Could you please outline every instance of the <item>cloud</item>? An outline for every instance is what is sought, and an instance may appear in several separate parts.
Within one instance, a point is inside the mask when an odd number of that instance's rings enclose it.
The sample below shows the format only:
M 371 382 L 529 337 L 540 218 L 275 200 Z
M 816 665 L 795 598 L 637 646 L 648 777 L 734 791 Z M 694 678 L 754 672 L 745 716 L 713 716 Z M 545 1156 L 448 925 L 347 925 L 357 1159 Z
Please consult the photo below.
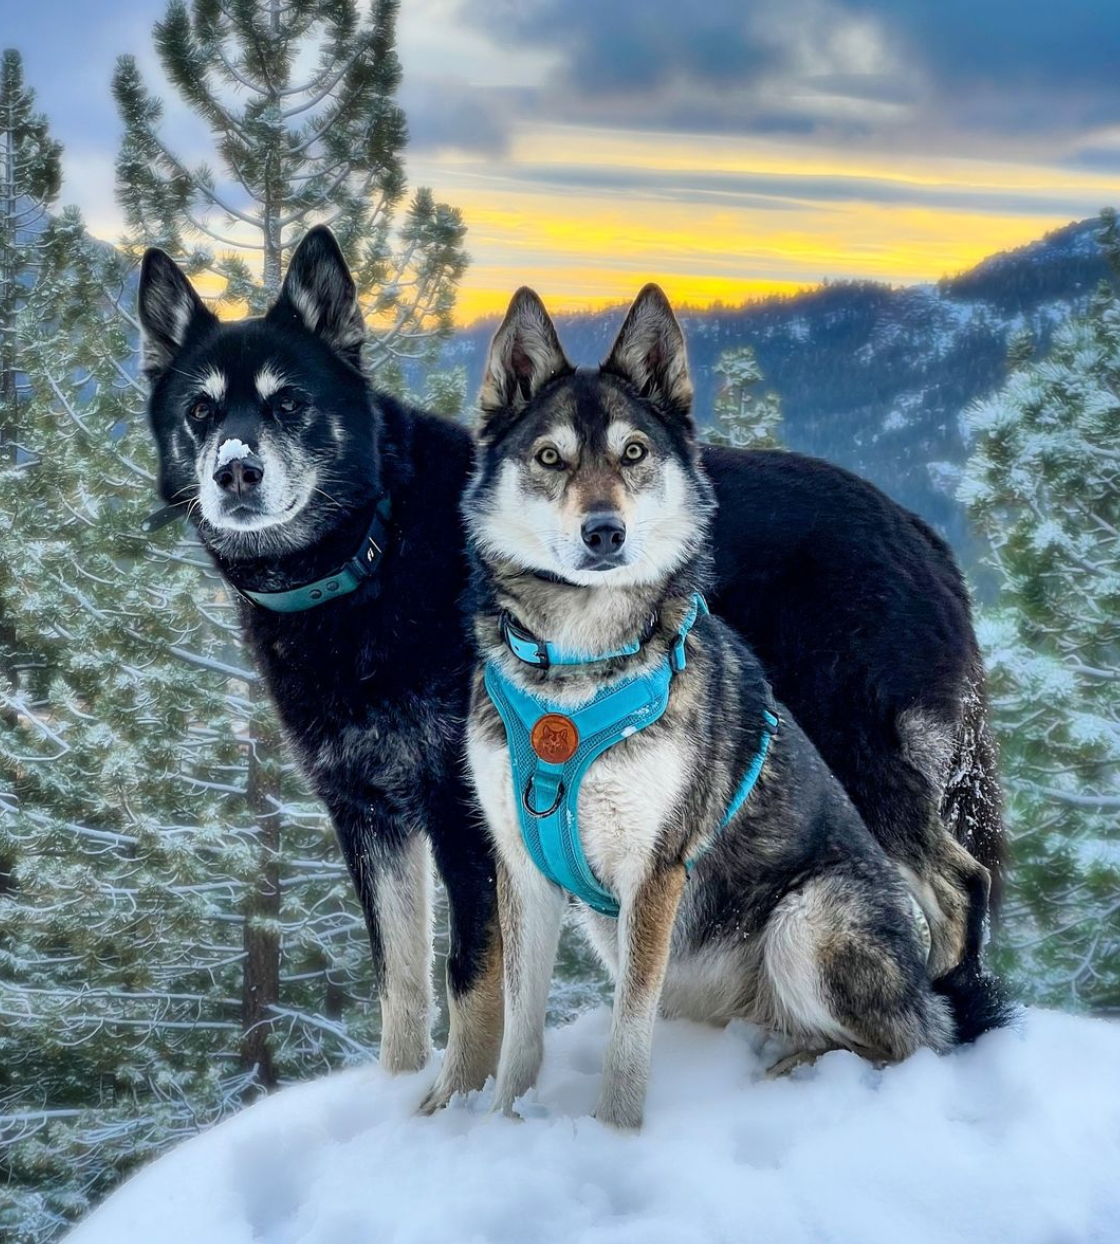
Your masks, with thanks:
M 410 152 L 427 153 L 452 150 L 501 158 L 508 151 L 513 118 L 517 109 L 515 92 L 500 89 L 473 87 L 459 79 L 414 74 L 404 80 L 398 99 L 406 114 L 410 138 Z
M 711 0 L 687 7 L 673 0 L 460 0 L 460 20 L 517 54 L 519 49 L 549 50 L 560 58 L 536 100 L 542 116 L 588 123 L 728 133 L 829 133 L 843 140 L 887 140 L 900 144 L 914 137 L 945 149 L 1006 136 L 1028 144 L 1035 138 L 1071 137 L 1120 118 L 1120 92 L 1116 88 L 1116 50 L 1120 43 L 1120 6 L 1113 0 L 1072 0 L 1062 8 L 1013 0 L 731 0 Z

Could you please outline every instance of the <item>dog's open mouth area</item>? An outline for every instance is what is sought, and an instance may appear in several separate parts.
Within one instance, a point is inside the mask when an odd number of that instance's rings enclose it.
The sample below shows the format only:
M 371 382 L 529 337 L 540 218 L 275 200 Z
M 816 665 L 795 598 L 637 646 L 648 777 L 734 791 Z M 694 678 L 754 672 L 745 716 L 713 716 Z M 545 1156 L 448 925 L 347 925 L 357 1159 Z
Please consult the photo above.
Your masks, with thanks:
M 548 1035 L 541 1087 L 522 1104 L 523 1124 L 488 1113 L 488 1089 L 429 1119 L 413 1114 L 435 1071 L 393 1079 L 371 1066 L 282 1091 L 167 1155 L 134 1178 L 68 1238 L 70 1244 L 293 1244 L 327 1244 L 363 1240 L 496 1244 L 701 1244 L 750 1240 L 766 1244 L 922 1244 L 1114 1240 L 1120 1209 L 1120 1097 L 1112 1086 L 1120 1059 L 1120 1024 L 1029 1010 L 1019 1030 L 1001 1030 L 943 1057 L 926 1051 L 884 1071 L 841 1051 L 778 1081 L 760 1078 L 770 1059 L 758 1047 L 756 1030 L 738 1023 L 722 1031 L 681 1022 L 658 1025 L 645 1124 L 640 1136 L 617 1135 L 588 1117 L 596 1099 L 609 1016 L 599 1009 Z

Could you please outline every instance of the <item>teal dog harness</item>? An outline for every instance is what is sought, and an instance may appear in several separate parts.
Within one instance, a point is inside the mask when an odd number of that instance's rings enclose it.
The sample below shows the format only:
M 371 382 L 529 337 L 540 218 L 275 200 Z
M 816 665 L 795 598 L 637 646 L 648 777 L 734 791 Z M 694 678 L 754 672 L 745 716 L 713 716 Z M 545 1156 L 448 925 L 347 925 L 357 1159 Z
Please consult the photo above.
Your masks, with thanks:
M 517 686 L 504 675 L 495 661 L 485 663 L 484 685 L 505 726 L 510 754 L 515 798 L 523 841 L 535 865 L 547 878 L 605 916 L 618 917 L 618 898 L 599 882 L 587 860 L 579 838 L 577 807 L 581 781 L 592 763 L 613 746 L 657 721 L 665 713 L 672 677 L 686 667 L 685 642 L 699 614 L 708 612 L 704 598 L 697 593 L 665 659 L 648 672 L 609 685 L 577 710 L 558 705 Z M 617 651 L 593 655 L 566 654 L 530 635 L 505 615 L 500 628 L 505 645 L 521 661 L 539 668 L 582 665 L 639 653 L 644 637 Z M 722 830 L 734 817 L 755 786 L 779 723 L 776 713 L 764 709 L 760 744 L 718 829 Z M 710 846 L 710 842 L 684 862 L 689 872 Z

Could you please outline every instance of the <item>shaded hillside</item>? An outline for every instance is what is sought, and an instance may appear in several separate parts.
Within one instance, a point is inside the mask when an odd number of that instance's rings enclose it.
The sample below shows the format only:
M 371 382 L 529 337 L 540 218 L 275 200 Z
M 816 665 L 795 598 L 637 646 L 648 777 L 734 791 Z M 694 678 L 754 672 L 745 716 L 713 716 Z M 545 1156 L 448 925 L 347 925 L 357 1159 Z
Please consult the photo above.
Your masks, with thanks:
M 970 401 L 991 391 L 1005 377 L 1008 337 L 1025 327 L 1044 349 L 1055 326 L 1082 307 L 1107 270 L 1096 245 L 1097 220 L 1068 225 L 1025 247 L 989 258 L 970 271 L 932 285 L 893 288 L 870 282 L 828 284 L 790 298 L 772 298 L 740 307 L 681 312 L 697 389 L 697 414 L 703 424 L 710 421 L 715 388 L 714 365 L 723 350 L 745 344 L 754 346 L 768 385 L 780 394 L 785 410 L 784 439 L 791 448 L 830 459 L 866 476 L 937 526 L 970 561 L 966 524 L 952 493 L 951 467 L 961 464 L 966 452 L 959 414 Z M 561 337 L 572 361 L 586 365 L 604 357 L 625 310 L 621 307 L 599 312 L 556 316 Z M 497 321 L 491 319 L 459 332 L 443 349 L 443 365 L 465 364 L 470 394 L 477 391 L 485 350 Z

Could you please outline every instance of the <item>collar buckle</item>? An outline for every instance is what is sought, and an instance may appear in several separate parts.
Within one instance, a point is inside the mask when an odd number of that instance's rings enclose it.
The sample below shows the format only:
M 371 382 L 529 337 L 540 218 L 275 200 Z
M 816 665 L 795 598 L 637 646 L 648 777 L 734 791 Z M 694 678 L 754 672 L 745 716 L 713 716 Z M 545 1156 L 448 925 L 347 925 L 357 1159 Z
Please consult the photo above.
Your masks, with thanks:
M 503 610 L 499 619 L 499 634 L 502 641 L 511 652 L 521 661 L 547 671 L 551 664 L 551 659 L 547 644 L 540 641 L 512 618 L 508 611 Z

